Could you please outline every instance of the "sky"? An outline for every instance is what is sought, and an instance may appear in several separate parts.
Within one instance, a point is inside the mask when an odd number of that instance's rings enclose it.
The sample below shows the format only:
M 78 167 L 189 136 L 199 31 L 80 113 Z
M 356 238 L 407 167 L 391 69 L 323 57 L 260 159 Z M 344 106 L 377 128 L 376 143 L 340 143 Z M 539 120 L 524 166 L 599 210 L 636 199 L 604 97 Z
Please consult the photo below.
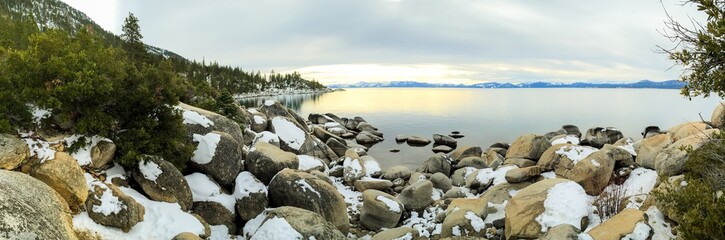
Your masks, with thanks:
M 300 72 L 304 78 L 317 80 L 324 84 L 393 81 L 416 81 L 436 83 L 521 82 L 543 81 L 556 82 L 632 82 L 646 79 L 657 81 L 677 79 L 682 71 L 658 51 L 658 46 L 669 48 L 675 45 L 660 34 L 665 28 L 666 12 L 679 21 L 704 20 L 705 16 L 689 5 L 681 6 L 679 0 L 645 1 L 618 0 L 600 1 L 551 0 L 546 1 L 414 0 L 305 0 L 238 1 L 232 0 L 198 1 L 186 0 L 61 0 L 85 13 L 105 29 L 120 34 L 124 18 L 131 12 L 139 18 L 144 42 L 178 53 L 186 58 L 238 67 L 250 71 Z

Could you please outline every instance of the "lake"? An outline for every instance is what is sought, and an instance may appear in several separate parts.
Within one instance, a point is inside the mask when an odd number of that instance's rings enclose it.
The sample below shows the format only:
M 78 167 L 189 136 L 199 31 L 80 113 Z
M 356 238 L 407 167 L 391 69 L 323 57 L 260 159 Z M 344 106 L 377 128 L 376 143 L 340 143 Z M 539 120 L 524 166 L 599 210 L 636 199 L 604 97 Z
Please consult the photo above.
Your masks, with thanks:
M 659 89 L 494 89 L 398 88 L 358 88 L 322 94 L 305 94 L 245 99 L 240 103 L 248 107 L 260 106 L 265 99 L 275 99 L 306 118 L 311 113 L 333 113 L 340 117 L 361 116 L 385 135 L 385 140 L 369 149 L 368 154 L 378 160 L 383 167 L 402 165 L 415 169 L 432 154 L 432 144 L 424 147 L 414 147 L 394 142 L 397 134 L 422 136 L 432 140 L 432 135 L 437 133 L 446 135 L 453 131 L 459 131 L 466 137 L 458 139 L 458 146 L 472 145 L 485 148 L 496 142 L 511 142 L 521 135 L 531 133 L 542 134 L 560 129 L 563 124 L 577 125 L 582 133 L 592 127 L 617 127 L 626 136 L 638 140 L 645 127 L 653 125 L 665 130 L 678 124 L 689 121 L 700 121 L 700 115 L 709 122 L 712 112 L 721 99 L 717 97 L 687 99 L 679 95 L 679 90 Z M 389 152 L 392 148 L 399 149 L 398 153 Z

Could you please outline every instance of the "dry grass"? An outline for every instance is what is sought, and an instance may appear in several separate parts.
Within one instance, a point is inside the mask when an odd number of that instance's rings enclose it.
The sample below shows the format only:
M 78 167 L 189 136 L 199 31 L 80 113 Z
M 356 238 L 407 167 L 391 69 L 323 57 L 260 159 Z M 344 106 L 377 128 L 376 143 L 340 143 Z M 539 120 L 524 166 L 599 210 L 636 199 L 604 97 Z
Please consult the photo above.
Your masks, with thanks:
M 626 190 L 623 184 L 612 183 L 598 196 L 593 203 L 597 210 L 597 213 L 600 218 L 602 222 L 605 221 L 620 212 L 626 205 L 627 199 L 625 195 L 626 194 Z

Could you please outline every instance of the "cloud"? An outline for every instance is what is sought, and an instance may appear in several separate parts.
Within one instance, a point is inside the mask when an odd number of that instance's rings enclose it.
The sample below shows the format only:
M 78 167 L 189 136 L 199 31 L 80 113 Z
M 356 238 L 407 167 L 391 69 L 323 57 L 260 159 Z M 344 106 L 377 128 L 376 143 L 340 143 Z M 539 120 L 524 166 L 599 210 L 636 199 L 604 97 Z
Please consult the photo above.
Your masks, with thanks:
M 250 70 L 300 71 L 305 77 L 316 78 L 322 82 L 394 80 L 398 79 L 428 81 L 472 82 L 477 81 L 635 81 L 643 79 L 662 80 L 678 78 L 678 69 L 666 70 L 673 65 L 664 55 L 655 52 L 656 45 L 673 46 L 656 31 L 664 27 L 665 14 L 663 4 L 674 17 L 685 20 L 688 15 L 702 20 L 702 14 L 695 13 L 692 6 L 679 6 L 677 1 L 633 1 L 621 0 L 590 2 L 576 2 L 560 0 L 544 1 L 477 1 L 473 0 L 445 1 L 430 0 L 402 1 L 379 0 L 357 1 L 313 0 L 234 1 L 230 0 L 203 2 L 188 0 L 165 0 L 151 1 L 130 0 L 117 2 L 120 17 L 132 11 L 141 21 L 142 32 L 147 43 L 168 49 L 192 59 L 213 61 Z

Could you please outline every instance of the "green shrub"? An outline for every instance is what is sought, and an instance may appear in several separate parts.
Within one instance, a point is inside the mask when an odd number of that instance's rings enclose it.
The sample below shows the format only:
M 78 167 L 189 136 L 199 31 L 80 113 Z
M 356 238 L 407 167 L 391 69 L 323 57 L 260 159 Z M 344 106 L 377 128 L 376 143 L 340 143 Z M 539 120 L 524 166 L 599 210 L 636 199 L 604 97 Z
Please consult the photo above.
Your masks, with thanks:
M 654 192 L 659 208 L 670 215 L 674 215 L 679 225 L 678 236 L 684 239 L 725 239 L 725 197 L 722 196 L 725 189 L 725 143 L 723 143 L 724 135 L 714 135 L 712 139 L 698 149 L 691 150 L 685 165 L 685 177 L 687 184 L 679 187 L 671 187 L 667 189 Z

